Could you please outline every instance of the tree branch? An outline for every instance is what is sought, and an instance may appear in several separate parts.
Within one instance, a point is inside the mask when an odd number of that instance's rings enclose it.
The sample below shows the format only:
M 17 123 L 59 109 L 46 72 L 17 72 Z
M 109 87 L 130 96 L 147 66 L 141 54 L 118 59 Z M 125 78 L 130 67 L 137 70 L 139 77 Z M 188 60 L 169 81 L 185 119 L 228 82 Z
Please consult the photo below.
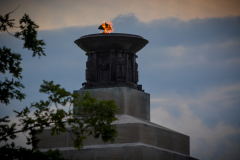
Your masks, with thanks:
M 18 7 L 11 12 L 7 13 L 10 14 L 11 14 L 17 10 L 20 6 L 20 4 Z

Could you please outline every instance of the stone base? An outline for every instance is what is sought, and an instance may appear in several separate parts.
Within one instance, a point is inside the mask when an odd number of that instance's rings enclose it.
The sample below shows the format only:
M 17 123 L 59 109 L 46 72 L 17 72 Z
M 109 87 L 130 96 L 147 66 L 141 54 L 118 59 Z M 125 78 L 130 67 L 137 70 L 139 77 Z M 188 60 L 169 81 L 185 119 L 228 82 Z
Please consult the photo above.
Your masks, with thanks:
M 117 125 L 117 129 L 119 137 L 115 139 L 115 143 L 103 143 L 101 139 L 96 139 L 89 135 L 83 142 L 84 149 L 80 150 L 73 148 L 73 143 L 72 136 L 67 132 L 60 135 L 51 136 L 50 132 L 50 128 L 46 128 L 42 134 L 38 135 L 40 141 L 38 146 L 42 150 L 46 150 L 50 148 L 55 148 L 59 149 L 65 158 L 72 159 L 95 160 L 107 160 L 111 159 L 118 160 L 157 160 L 196 160 L 190 156 L 190 143 L 189 136 L 180 133 L 159 125 L 150 122 L 150 95 L 147 93 L 126 87 L 115 87 L 111 88 L 83 89 L 73 92 L 81 94 L 87 91 L 90 92 L 90 95 L 100 100 L 115 100 L 116 105 L 121 108 L 116 117 L 119 120 L 112 123 Z
M 150 121 L 150 94 L 134 89 L 127 87 L 114 87 L 110 88 L 105 88 L 91 89 L 87 89 L 74 91 L 74 93 L 82 94 L 83 93 L 87 91 L 90 92 L 91 96 L 96 98 L 99 100 L 114 100 L 116 105 L 120 108 L 118 114 L 125 114 Z
M 58 148 L 62 154 L 63 157 L 67 159 L 76 160 L 198 160 L 194 158 L 187 155 L 175 152 L 161 148 L 157 147 L 155 147 L 141 143 L 125 143 L 123 144 L 111 144 L 99 145 L 87 146 L 80 150 L 71 147 L 63 148 Z M 47 151 L 45 150 L 47 149 L 43 150 L 41 151 Z
M 117 125 L 118 135 L 120 137 L 115 140 L 115 144 L 122 145 L 126 143 L 141 143 L 164 149 L 174 151 L 172 152 L 177 152 L 180 154 L 189 155 L 190 153 L 189 136 L 180 133 L 150 122 L 146 120 L 141 119 L 127 115 L 117 115 L 118 121 L 113 123 Z M 73 141 L 69 133 L 63 133 L 60 135 L 50 136 L 50 129 L 45 129 L 43 133 L 38 136 L 40 140 L 38 147 L 42 149 L 49 148 L 58 148 L 73 147 Z M 104 145 L 101 139 L 96 139 L 90 136 L 82 143 L 86 146 L 100 145 Z

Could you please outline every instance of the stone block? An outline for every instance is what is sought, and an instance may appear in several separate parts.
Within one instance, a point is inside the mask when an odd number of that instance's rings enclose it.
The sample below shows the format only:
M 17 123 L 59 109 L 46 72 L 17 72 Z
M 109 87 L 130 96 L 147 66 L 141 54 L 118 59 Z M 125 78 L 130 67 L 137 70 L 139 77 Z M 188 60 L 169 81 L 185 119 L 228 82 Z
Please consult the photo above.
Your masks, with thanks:
M 39 142 L 39 147 L 42 148 L 53 148 L 64 147 L 68 147 L 68 141 L 69 137 L 68 134 L 70 133 L 62 133 L 59 135 L 57 135 L 51 136 L 50 128 L 46 128 L 43 133 L 40 134 L 36 137 L 38 138 L 42 141 Z
M 73 160 L 198 160 L 190 156 L 157 147 L 155 147 L 148 145 L 140 143 L 125 143 L 123 144 L 107 144 L 99 145 L 87 146 L 80 150 L 71 147 L 63 148 L 59 148 L 59 149 L 63 156 L 65 158 Z M 41 151 L 45 151 L 47 150 L 43 150 Z
M 92 97 L 94 97 L 100 100 L 114 100 L 116 105 L 120 108 L 120 112 L 119 110 L 118 114 L 125 114 L 140 118 L 147 120 L 150 120 L 150 94 L 134 89 L 127 87 L 114 87 L 110 88 L 107 88 L 89 89 L 73 91 L 76 93 L 81 94 L 84 92 L 88 91 Z
M 138 119 L 134 117 L 127 115 L 117 115 L 118 121 L 114 122 L 117 125 L 118 135 L 120 137 L 115 140 L 115 144 L 134 143 L 142 143 L 148 145 L 165 149 L 183 154 L 188 155 L 190 154 L 189 136 L 185 135 L 150 122 L 146 120 Z M 54 148 L 69 147 L 73 147 L 73 142 L 69 133 L 65 133 L 61 135 L 56 138 L 50 135 L 50 129 L 45 129 L 43 135 L 38 136 L 41 140 L 39 144 L 39 148 Z M 84 146 L 100 145 L 104 144 L 100 138 L 96 139 L 92 136 L 88 136 L 86 140 L 83 141 Z M 57 143 L 56 139 L 59 141 Z

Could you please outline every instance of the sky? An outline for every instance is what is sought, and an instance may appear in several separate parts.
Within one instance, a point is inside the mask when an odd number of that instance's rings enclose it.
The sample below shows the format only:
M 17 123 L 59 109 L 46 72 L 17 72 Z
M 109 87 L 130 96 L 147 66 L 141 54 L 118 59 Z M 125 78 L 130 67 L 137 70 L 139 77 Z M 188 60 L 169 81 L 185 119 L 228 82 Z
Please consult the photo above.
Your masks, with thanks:
M 10 115 L 11 119 L 15 121 L 13 110 L 19 110 L 33 102 L 37 102 L 41 99 L 46 99 L 46 96 L 38 92 L 43 80 L 51 81 L 64 87 L 69 91 L 78 90 L 85 81 L 85 63 L 87 59 L 84 52 L 73 43 L 79 37 L 100 32 L 97 28 L 104 20 L 113 22 L 114 33 L 124 33 L 140 35 L 150 43 L 137 53 L 138 57 L 139 84 L 143 85 L 145 92 L 150 93 L 151 101 L 151 121 L 158 124 L 190 136 L 190 155 L 196 158 L 207 160 L 237 160 L 240 156 L 240 50 L 240 0 L 210 0 L 206 1 L 200 0 L 128 0 L 116 1 L 112 0 L 86 1 L 43 0 L 39 1 L 30 0 L 14 1 L 10 0 L 6 1 L 0 0 L 0 12 L 1 16 L 20 6 L 11 16 L 17 20 L 25 13 L 40 26 L 38 36 L 46 42 L 45 51 L 47 57 L 31 58 L 31 52 L 22 48 L 23 42 L 5 33 L 0 33 L 0 47 L 4 46 L 9 47 L 15 52 L 22 54 L 23 77 L 22 82 L 26 88 L 22 90 L 27 96 L 23 101 L 12 100 L 11 104 L 7 106 L 0 104 L 0 117 Z M 24 135 L 15 141 L 20 145 L 24 145 Z M 0 74 L 1 81 L 6 75 Z

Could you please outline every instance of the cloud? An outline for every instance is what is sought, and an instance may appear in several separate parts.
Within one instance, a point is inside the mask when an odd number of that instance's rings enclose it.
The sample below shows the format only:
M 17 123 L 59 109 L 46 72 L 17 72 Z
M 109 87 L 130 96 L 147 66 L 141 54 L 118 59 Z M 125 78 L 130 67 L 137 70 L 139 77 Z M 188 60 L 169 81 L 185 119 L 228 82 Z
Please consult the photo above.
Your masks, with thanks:
M 240 94 L 240 84 L 233 85 L 222 87 L 209 89 L 199 95 L 195 96 L 189 96 L 176 94 L 164 94 L 163 93 L 164 97 L 158 98 L 151 98 L 151 106 L 155 106 L 151 110 L 151 121 L 161 125 L 180 132 L 190 136 L 191 150 L 191 155 L 200 159 L 226 159 L 227 155 L 231 159 L 237 158 L 240 154 L 236 151 L 240 149 L 240 143 L 239 139 L 240 133 L 240 125 L 234 126 L 233 127 L 232 123 L 227 122 L 226 117 L 218 117 L 221 113 L 227 114 L 231 110 L 238 110 L 237 112 L 239 113 L 239 106 L 237 106 L 237 103 L 232 101 L 232 98 L 239 98 Z M 210 115 L 213 119 L 217 117 L 217 123 L 211 127 L 207 124 L 209 121 L 206 122 L 206 118 L 203 114 Z M 229 97 L 229 93 L 233 93 L 238 91 L 239 95 L 233 95 L 233 97 Z M 230 115 L 228 116 L 236 116 L 232 119 L 237 120 L 239 115 Z M 211 105 L 214 100 L 215 105 Z M 224 150 L 220 152 L 221 148 L 224 148 Z M 197 113 L 196 108 L 199 108 Z M 235 140 L 234 142 L 233 137 Z
M 135 14 L 129 14 L 125 15 L 120 15 L 113 19 L 113 27 L 115 28 L 115 32 L 121 33 L 123 32 L 133 34 L 139 34 L 150 41 L 149 46 L 157 46 L 161 47 L 172 46 L 184 46 L 188 47 L 191 46 L 215 44 L 223 43 L 230 40 L 232 41 L 234 40 L 239 41 L 239 36 L 240 32 L 238 28 L 240 27 L 240 16 L 236 17 L 212 18 L 198 19 L 194 19 L 187 21 L 183 21 L 177 18 L 158 19 L 147 23 L 140 21 L 136 18 Z
M 140 20 L 144 22 L 149 22 L 155 19 L 165 19 L 169 17 L 179 18 L 179 19 L 187 21 L 191 19 L 200 18 L 202 19 L 207 18 L 232 16 L 236 16 L 240 15 L 239 6 L 240 6 L 240 2 L 235 0 L 218 0 L 218 2 L 211 0 L 206 1 L 196 0 L 195 1 L 189 0 L 176 1 L 156 0 L 141 1 L 137 0 L 124 0 L 120 1 L 104 0 L 94 0 L 90 1 L 82 0 L 74 1 L 76 0 L 67 1 L 61 0 L 57 0 L 47 1 L 49 0 L 34 1 L 22 0 L 21 2 L 17 0 L 10 0 L 6 1 L 1 1 L 0 14 L 4 14 L 14 10 L 18 6 L 20 5 L 20 8 L 13 13 L 14 18 L 18 19 L 25 13 L 29 14 L 31 18 L 33 18 L 37 24 L 40 24 L 40 30 L 54 29 L 73 26 L 82 26 L 99 25 L 104 20 L 109 20 L 114 17 L 120 14 L 131 13 L 135 13 Z

